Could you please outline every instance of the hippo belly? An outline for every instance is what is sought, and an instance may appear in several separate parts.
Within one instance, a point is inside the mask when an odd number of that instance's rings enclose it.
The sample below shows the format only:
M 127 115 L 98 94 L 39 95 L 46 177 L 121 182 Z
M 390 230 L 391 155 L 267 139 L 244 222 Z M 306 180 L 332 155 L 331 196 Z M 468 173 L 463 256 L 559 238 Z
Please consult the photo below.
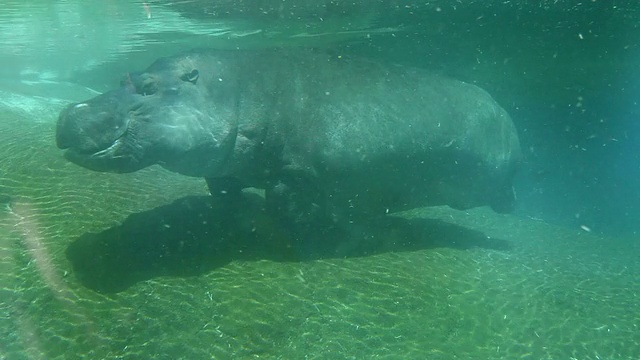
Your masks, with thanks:
M 488 205 L 500 212 L 512 209 L 514 198 L 511 182 L 521 156 L 516 130 L 508 114 L 484 91 L 476 86 L 434 75 L 422 70 L 322 54 L 306 50 L 278 51 L 231 51 L 197 50 L 157 61 L 144 71 L 129 74 L 120 87 L 87 101 L 70 105 L 62 111 L 57 124 L 57 143 L 70 161 L 96 171 L 132 172 L 155 163 L 184 175 L 205 177 L 213 195 L 228 198 L 246 187 L 265 188 L 267 205 L 275 213 L 294 222 L 339 221 L 364 215 L 369 216 L 425 205 L 447 205 L 460 209 Z

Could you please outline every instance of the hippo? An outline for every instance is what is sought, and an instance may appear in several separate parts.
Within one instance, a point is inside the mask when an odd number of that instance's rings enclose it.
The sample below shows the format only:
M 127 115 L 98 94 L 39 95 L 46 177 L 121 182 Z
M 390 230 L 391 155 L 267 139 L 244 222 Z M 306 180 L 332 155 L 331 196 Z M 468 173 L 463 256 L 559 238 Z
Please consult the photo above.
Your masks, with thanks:
M 219 50 L 199 49 L 157 60 L 144 71 L 128 73 L 117 88 L 85 101 L 68 105 L 59 115 L 56 132 L 57 145 L 71 162 L 94 171 L 128 173 L 156 164 L 184 175 L 205 178 L 211 194 L 230 203 L 246 188 L 264 189 L 265 209 L 289 223 L 340 223 L 425 206 L 447 205 L 458 210 L 487 205 L 499 212 L 509 212 L 513 207 L 515 198 L 512 183 L 521 155 L 517 132 L 509 115 L 488 93 L 476 86 L 419 69 L 308 49 Z

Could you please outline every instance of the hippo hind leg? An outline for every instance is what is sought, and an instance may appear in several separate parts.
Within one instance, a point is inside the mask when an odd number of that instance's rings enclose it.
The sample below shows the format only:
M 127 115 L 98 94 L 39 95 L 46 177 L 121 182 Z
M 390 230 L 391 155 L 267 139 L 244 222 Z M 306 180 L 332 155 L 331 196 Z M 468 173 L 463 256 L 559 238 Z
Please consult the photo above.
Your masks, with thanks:
M 514 211 L 516 200 L 516 196 L 515 189 L 510 184 L 506 184 L 501 186 L 493 197 L 490 202 L 490 206 L 495 212 L 500 213 L 510 213 Z
M 226 199 L 237 198 L 240 194 L 243 187 L 241 183 L 238 179 L 229 177 L 225 177 L 221 178 L 205 178 L 208 187 L 211 194 L 214 198 Z

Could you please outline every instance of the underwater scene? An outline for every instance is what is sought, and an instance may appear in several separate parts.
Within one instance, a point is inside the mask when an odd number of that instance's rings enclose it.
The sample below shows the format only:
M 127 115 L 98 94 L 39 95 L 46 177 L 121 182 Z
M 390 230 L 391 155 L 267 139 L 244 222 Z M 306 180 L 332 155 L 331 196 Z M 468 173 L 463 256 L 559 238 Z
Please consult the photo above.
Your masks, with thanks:
M 640 3 L 629 0 L 350 0 L 86 1 L 75 0 L 0 1 L 0 279 L 0 359 L 497 359 L 640 360 Z

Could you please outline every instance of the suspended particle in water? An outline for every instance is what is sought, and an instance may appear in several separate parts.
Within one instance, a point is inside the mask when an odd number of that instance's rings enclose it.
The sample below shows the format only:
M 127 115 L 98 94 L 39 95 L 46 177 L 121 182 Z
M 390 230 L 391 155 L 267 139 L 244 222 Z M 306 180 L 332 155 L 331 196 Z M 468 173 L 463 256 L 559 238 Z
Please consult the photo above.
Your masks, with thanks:
M 143 7 L 147 18 L 150 19 L 152 17 L 151 14 L 150 6 L 145 2 L 143 2 Z

